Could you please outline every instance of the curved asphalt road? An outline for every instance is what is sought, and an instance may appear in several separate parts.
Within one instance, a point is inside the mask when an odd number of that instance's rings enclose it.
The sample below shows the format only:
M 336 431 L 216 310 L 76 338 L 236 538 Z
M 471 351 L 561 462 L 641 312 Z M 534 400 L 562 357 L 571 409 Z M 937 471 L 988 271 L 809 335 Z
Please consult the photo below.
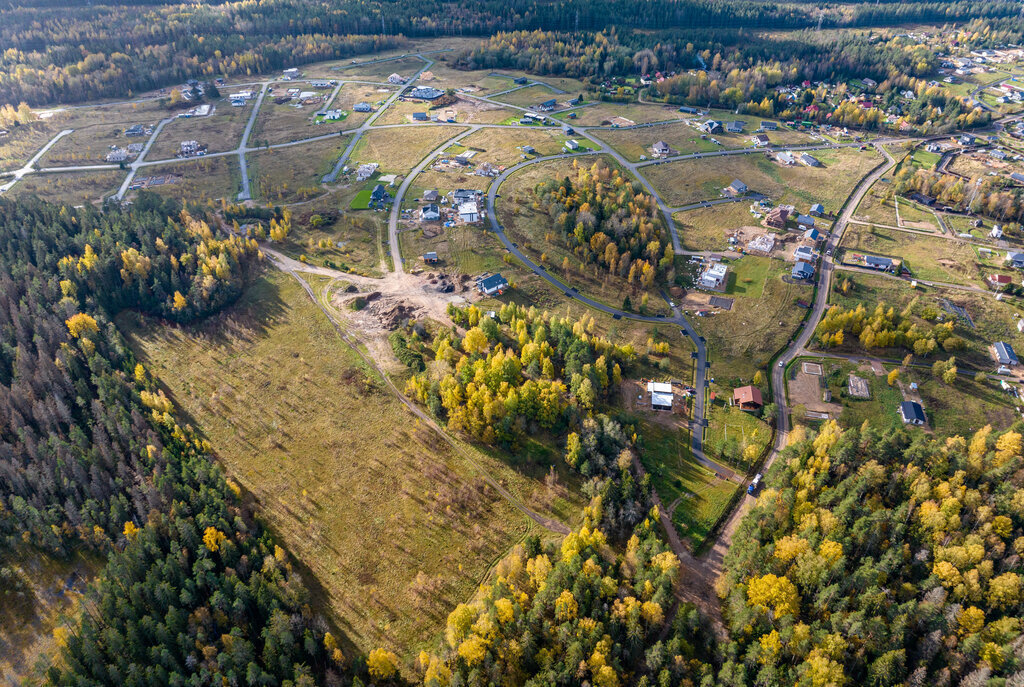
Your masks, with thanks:
M 645 322 L 670 323 L 680 327 L 680 333 L 690 338 L 696 349 L 696 364 L 694 384 L 697 391 L 694 396 L 693 415 L 690 423 L 692 456 L 701 464 L 726 479 L 737 481 L 740 477 L 732 470 L 706 457 L 702 446 L 705 406 L 707 355 L 705 343 L 687 319 L 674 306 L 672 318 L 649 316 L 626 312 L 592 299 L 567 286 L 548 272 L 545 268 L 536 264 L 508 239 L 496 216 L 495 201 L 499 187 L 510 175 L 527 166 L 538 162 L 597 154 L 604 151 L 587 151 L 578 153 L 567 153 L 533 158 L 506 169 L 489 187 L 486 200 L 488 216 L 492 230 L 508 251 L 520 260 L 526 267 L 558 289 L 566 296 L 595 309 L 611 315 Z

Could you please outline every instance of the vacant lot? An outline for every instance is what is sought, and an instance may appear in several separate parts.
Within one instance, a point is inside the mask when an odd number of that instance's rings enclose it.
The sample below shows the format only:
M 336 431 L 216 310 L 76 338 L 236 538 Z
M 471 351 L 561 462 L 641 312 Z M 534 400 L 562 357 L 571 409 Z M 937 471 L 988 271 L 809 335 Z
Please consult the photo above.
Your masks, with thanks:
M 610 126 L 613 117 L 621 117 L 632 121 L 637 124 L 674 120 L 681 120 L 687 116 L 679 112 L 677 107 L 650 104 L 630 103 L 626 104 L 599 102 L 592 105 L 576 108 L 571 111 L 576 113 L 576 119 L 568 119 L 568 113 L 559 113 L 556 118 L 571 124 L 578 124 L 584 126 Z M 565 96 L 567 101 L 571 96 Z
M 465 130 L 459 127 L 426 125 L 421 127 L 369 130 L 363 135 L 353 151 L 351 158 L 355 163 L 379 163 L 381 173 L 406 174 L 431 152 L 438 148 L 443 142 Z
M 50 202 L 75 206 L 101 202 L 106 197 L 117 191 L 127 172 L 118 170 L 111 171 L 55 173 L 51 174 L 29 174 L 22 178 L 8 193 L 12 195 L 35 195 Z
M 523 160 L 522 146 L 532 146 L 539 155 L 550 155 L 560 152 L 564 138 L 560 131 L 537 129 L 526 127 L 517 128 L 490 128 L 482 129 L 461 140 L 464 147 L 478 151 L 472 160 L 474 164 L 489 162 L 498 166 L 511 166 Z
M 885 179 L 881 179 L 872 185 L 858 206 L 853 217 L 858 220 L 897 227 L 897 217 L 895 207 L 894 195 L 891 189 L 891 183 Z
M 750 463 L 742 457 L 747 446 L 755 446 L 758 458 L 771 439 L 771 430 L 768 424 L 756 415 L 742 410 L 729 404 L 728 398 L 722 398 L 711 404 L 708 409 L 709 426 L 705 434 L 705 449 L 709 457 L 718 460 L 742 473 L 750 468 Z
M 182 141 L 193 140 L 208 146 L 207 153 L 230 151 L 237 148 L 241 143 L 241 138 L 253 106 L 254 101 L 250 100 L 244 107 L 233 107 L 226 101 L 217 101 L 214 112 L 204 117 L 178 118 L 164 127 L 147 155 L 147 160 L 160 160 L 174 158 L 179 149 Z
M 719 197 L 722 189 L 730 184 L 733 179 L 740 179 L 753 191 L 767 195 L 774 201 L 794 204 L 803 212 L 812 203 L 819 202 L 823 204 L 827 212 L 837 212 L 856 184 L 879 162 L 879 155 L 873 151 L 862 152 L 848 149 L 812 151 L 813 155 L 823 164 L 817 168 L 798 165 L 788 167 L 780 165 L 759 153 L 682 161 L 645 167 L 643 171 L 668 204 L 676 206 Z
M 132 143 L 144 143 L 148 137 L 138 137 L 128 138 L 123 135 L 124 125 L 115 123 L 107 123 L 76 129 L 56 142 L 36 165 L 40 167 L 103 164 L 112 147 L 123 147 Z M 129 162 L 135 158 L 129 158 Z
M 354 127 L 349 116 L 339 120 L 324 120 L 316 124 L 314 114 L 328 107 L 324 104 L 296 106 L 295 101 L 279 105 L 268 95 L 264 100 L 257 118 L 250 141 L 252 146 L 287 142 L 336 132 Z M 330 90 L 317 90 L 318 94 L 329 96 Z M 350 109 L 344 111 L 352 114 Z
M 718 148 L 710 140 L 702 139 L 699 131 L 688 123 L 683 121 L 641 128 L 600 130 L 591 133 L 606 142 L 630 161 L 639 161 L 643 158 L 653 158 L 652 146 L 655 142 L 664 141 L 679 154 L 688 154 L 698 152 L 708 152 Z M 580 112 L 581 116 L 586 110 L 594 108 L 586 108 Z
M 410 658 L 443 627 L 445 615 L 455 604 L 468 598 L 492 563 L 531 529 L 531 522 L 481 481 L 479 469 L 491 470 L 515 492 L 531 491 L 535 485 L 480 453 L 478 466 L 468 463 L 435 433 L 419 422 L 337 336 L 328 321 L 293 280 L 278 273 L 257 282 L 231 310 L 199 327 L 172 328 L 128 314 L 120 320 L 141 360 L 165 382 L 177 406 L 198 421 L 230 475 L 258 500 L 271 527 L 298 559 L 307 563 L 325 606 L 349 638 L 365 651 L 382 644 Z
M 377 57 L 371 54 L 367 59 L 357 58 L 357 62 L 364 64 L 354 64 L 342 65 L 339 69 L 332 71 L 332 77 L 347 80 L 364 80 L 385 82 L 391 74 L 396 73 L 406 79 L 410 78 L 426 64 L 423 60 L 413 57 L 377 62 L 369 62 Z
M 324 192 L 320 184 L 321 178 L 330 171 L 348 144 L 348 137 L 337 137 L 298 145 L 259 151 L 248 155 L 253 196 L 274 203 L 289 202 L 308 199 Z
M 971 285 L 983 285 L 983 275 L 978 265 L 975 252 L 970 245 L 962 241 L 946 239 L 879 227 L 851 224 L 845 232 L 841 245 L 848 251 L 864 252 L 903 259 L 913 275 L 921 279 Z
M 235 155 L 206 158 L 142 167 L 137 174 L 136 181 L 143 177 L 166 176 L 174 178 L 176 182 L 150 188 L 160 194 L 192 201 L 200 201 L 224 198 L 233 202 L 240 190 L 241 180 L 238 160 Z
M 539 104 L 548 100 L 554 98 L 559 102 L 559 107 L 562 107 L 561 102 L 576 96 L 557 94 L 554 90 L 543 85 L 533 85 L 515 90 L 511 92 L 496 96 L 495 100 L 501 102 L 520 107 L 528 107 Z
M 688 250 L 727 250 L 729 246 L 725 235 L 743 226 L 758 226 L 760 221 L 751 216 L 749 203 L 737 202 L 679 212 L 673 215 L 684 248 Z

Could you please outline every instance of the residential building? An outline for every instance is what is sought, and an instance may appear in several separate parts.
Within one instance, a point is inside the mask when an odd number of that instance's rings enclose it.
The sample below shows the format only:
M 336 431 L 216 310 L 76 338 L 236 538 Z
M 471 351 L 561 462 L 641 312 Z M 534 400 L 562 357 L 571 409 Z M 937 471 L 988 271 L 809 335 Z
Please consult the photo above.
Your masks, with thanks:
M 864 257 L 864 265 L 869 268 L 881 271 L 892 271 L 894 267 L 894 263 L 892 259 L 885 257 L 881 257 L 868 255 Z
M 459 218 L 464 221 L 470 223 L 479 221 L 480 218 L 478 206 L 476 201 L 469 201 L 460 204 L 458 207 Z
M 422 200 L 427 202 L 436 203 L 440 198 L 440 193 L 436 190 L 430 189 L 425 191 L 422 195 Z
M 579 149 L 579 144 L 577 140 L 571 139 L 566 142 L 565 146 L 568 150 L 572 150 L 574 151 Z
M 820 167 L 821 165 L 820 161 L 819 161 L 808 153 L 802 153 L 799 158 L 800 162 L 805 165 L 811 167 Z
M 776 131 L 778 127 L 777 123 L 772 121 L 761 121 L 759 127 L 758 131 L 764 132 L 769 131 Z
M 993 344 L 996 359 L 1001 365 L 1014 366 L 1018 365 L 1019 361 L 1011 345 L 1004 342 L 997 342 Z
M 751 385 L 735 388 L 732 399 L 733 404 L 743 410 L 755 411 L 760 409 L 764 406 L 762 392 L 756 387 Z
M 899 407 L 899 413 L 904 424 L 910 424 L 920 426 L 926 424 L 926 417 L 923 408 L 919 403 L 912 401 L 902 401 Z
M 411 115 L 414 121 L 429 121 L 429 115 L 425 112 L 415 112 Z
M 541 111 L 550 111 L 554 110 L 557 105 L 557 100 L 553 98 L 543 102 L 536 107 Z
M 400 75 L 396 73 L 392 73 L 387 79 L 388 83 L 398 85 L 406 83 L 406 79 Z
M 728 270 L 727 265 L 719 262 L 714 262 L 701 274 L 700 281 L 700 286 L 707 289 L 719 291 L 723 291 L 726 285 Z
M 106 162 L 113 163 L 120 163 L 126 161 L 128 156 L 127 150 L 120 148 L 114 148 L 105 157 Z
M 988 235 L 991 238 L 995 239 L 999 239 L 1003 237 L 1003 231 L 1000 225 L 994 225 L 990 231 Z
M 780 229 L 785 229 L 788 218 L 793 210 L 792 206 L 780 205 L 770 209 L 766 218 L 766 224 L 770 227 Z
M 1010 179 L 1019 183 L 1024 183 L 1024 174 L 1018 172 L 1014 172 L 1010 174 Z
M 791 152 L 787 151 L 783 151 L 776 154 L 776 161 L 782 164 L 787 165 L 794 165 L 796 161 L 795 156 Z
M 528 83 L 528 79 L 524 76 L 520 76 L 513 79 L 513 83 L 516 85 L 524 85 Z
M 693 107 L 687 106 L 682 106 L 678 108 L 679 112 L 690 114 L 698 114 L 698 109 Z
M 671 411 L 673 402 L 673 393 L 672 384 L 665 382 L 654 382 L 652 381 L 647 383 L 647 389 L 651 399 L 651 405 L 652 409 L 657 410 Z
M 439 258 L 437 252 L 427 252 L 422 256 L 425 263 L 428 264 L 435 264 L 439 262 Z
M 316 79 L 309 81 L 309 85 L 314 88 L 328 88 L 334 86 L 335 82 L 331 80 Z
M 819 203 L 814 203 L 810 208 L 809 214 L 813 216 L 821 217 L 825 215 L 825 210 L 823 205 Z
M 815 219 L 808 215 L 801 215 L 803 214 L 797 216 L 797 224 L 802 227 L 815 227 Z
M 358 102 L 353 107 L 354 112 L 361 112 L 365 113 L 374 111 L 372 107 L 369 103 L 365 102 Z
M 508 281 L 499 273 L 477 279 L 476 285 L 481 294 L 486 296 L 499 295 L 503 294 L 508 287 Z
M 798 261 L 814 262 L 816 256 L 814 251 L 809 246 L 798 246 L 794 253 L 794 260 Z
M 1001 289 L 1009 285 L 1013 282 L 1013 278 L 1009 275 L 995 274 L 987 276 L 986 280 L 990 287 L 997 289 Z M 1024 320 L 1020 320 L 1019 322 L 1024 322 Z
M 376 184 L 371 193 L 371 205 L 385 205 L 391 202 L 392 197 L 383 184 Z
M 286 80 L 292 80 L 297 78 L 301 75 L 298 68 L 288 68 L 283 71 L 283 78 Z
M 747 193 L 748 189 L 747 185 L 743 182 L 735 178 L 732 183 L 722 191 L 726 194 L 734 197 L 741 196 Z
M 569 135 L 574 135 L 575 131 L 572 127 L 567 124 L 566 124 L 562 126 L 562 130 L 564 134 Z
M 328 121 L 337 121 L 343 118 L 344 114 L 342 110 L 337 109 L 328 110 L 322 111 L 319 115 L 323 120 Z
M 473 189 L 458 189 L 452 192 L 453 198 L 453 205 L 459 205 L 463 203 L 472 201 L 475 202 L 478 196 L 479 192 Z
M 863 78 L 861 80 L 865 87 L 870 88 L 874 88 L 877 86 L 877 82 L 870 78 Z
M 816 243 L 824 238 L 824 234 L 815 228 L 811 227 L 804 232 L 803 237 L 805 239 Z
M 528 145 L 522 145 L 521 148 L 521 152 L 525 155 L 536 155 L 536 150 L 532 146 Z
M 909 194 L 908 198 L 920 204 L 930 207 L 935 204 L 935 199 L 929 196 L 916 192 Z
M 743 133 L 743 130 L 745 126 L 745 122 L 741 121 L 731 121 L 725 124 L 725 131 L 728 133 L 739 134 Z
M 720 133 L 724 130 L 720 122 L 713 120 L 708 120 L 699 126 L 700 130 L 707 134 L 713 134 Z
M 125 129 L 123 134 L 127 137 L 144 136 L 144 131 L 142 125 L 137 124 L 132 126 Z
M 440 221 L 441 217 L 439 205 L 433 204 L 429 204 L 422 207 L 420 211 L 420 217 L 421 221 L 429 222 Z
M 1006 257 L 1005 261 L 1015 268 L 1020 269 L 1024 268 L 1024 253 L 1012 251 L 1008 251 Z
M 666 142 L 662 141 L 658 141 L 653 144 L 652 149 L 654 155 L 660 157 L 664 157 L 668 156 L 672 153 L 672 149 Z
M 759 134 L 755 134 L 751 139 L 755 146 L 758 147 L 769 145 L 770 141 L 766 134 L 761 133 Z
M 796 262 L 791 272 L 792 279 L 803 280 L 809 280 L 813 278 L 815 269 L 813 265 L 807 262 L 801 260 Z

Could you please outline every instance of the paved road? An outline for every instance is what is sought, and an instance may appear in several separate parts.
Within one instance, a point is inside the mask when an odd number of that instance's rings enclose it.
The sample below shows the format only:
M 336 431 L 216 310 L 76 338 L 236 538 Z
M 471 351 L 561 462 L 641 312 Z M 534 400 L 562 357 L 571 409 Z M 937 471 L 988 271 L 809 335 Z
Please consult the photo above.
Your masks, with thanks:
M 262 86 L 260 92 L 255 101 L 247 123 L 239 146 L 237 150 L 241 176 L 241 188 L 237 198 L 240 202 L 251 199 L 251 190 L 248 172 L 246 154 L 249 139 L 261 107 L 271 82 L 267 81 Z
M 680 333 L 690 338 L 696 350 L 696 364 L 694 385 L 698 392 L 694 396 L 693 419 L 691 423 L 691 448 L 693 456 L 699 463 L 726 479 L 737 481 L 740 477 L 731 469 L 708 458 L 703 451 L 703 422 L 705 410 L 707 355 L 705 343 L 687 319 L 674 307 L 672 318 L 646 316 L 623 311 L 593 299 L 568 286 L 552 275 L 543 267 L 536 264 L 520 250 L 518 246 L 509 240 L 497 218 L 495 203 L 498 189 L 509 176 L 525 167 L 539 162 L 598 154 L 596 150 L 576 153 L 569 153 L 533 158 L 506 169 L 488 188 L 486 199 L 488 217 L 492 230 L 508 251 L 521 261 L 526 267 L 558 289 L 566 296 L 614 317 L 657 323 L 669 323 L 680 327 Z
M 34 155 L 30 158 L 22 168 L 13 172 L 13 179 L 0 187 L 0 193 L 8 190 L 24 176 L 32 171 L 33 167 L 46 152 L 62 138 L 72 133 L 74 129 L 67 129 L 61 131 L 50 140 Z
M 129 166 L 129 171 L 126 177 L 123 181 L 118 191 L 114 196 L 118 200 L 122 200 L 124 196 L 135 177 L 138 169 L 144 164 L 144 160 L 153 144 L 165 126 L 176 119 L 172 117 L 161 120 L 154 129 L 152 134 L 147 141 L 143 149 L 137 157 Z

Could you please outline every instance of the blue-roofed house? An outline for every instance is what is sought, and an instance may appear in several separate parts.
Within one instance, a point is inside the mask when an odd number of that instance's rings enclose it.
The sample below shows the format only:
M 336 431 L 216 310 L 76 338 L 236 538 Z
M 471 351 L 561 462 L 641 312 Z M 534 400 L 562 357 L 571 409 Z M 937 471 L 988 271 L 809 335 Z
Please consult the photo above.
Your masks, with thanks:
M 1024 268 L 1024 253 L 1012 251 L 1008 251 L 1006 255 L 1005 261 L 1015 268 L 1019 269 Z
M 554 110 L 557 104 L 557 100 L 553 98 L 543 102 L 537 106 L 539 110 L 544 111 L 549 111 Z
M 996 342 L 993 346 L 997 360 L 1001 365 L 1016 366 L 1019 362 L 1017 357 L 1011 345 L 1004 342 Z
M 926 424 L 926 419 L 924 411 L 922 407 L 919 403 L 911 401 L 902 401 L 899 407 L 899 413 L 904 424 L 911 424 L 920 426 Z
M 797 224 L 803 227 L 815 227 L 815 219 L 808 215 L 801 215 L 803 214 L 797 216 Z
M 408 97 L 426 100 L 434 100 L 444 95 L 444 91 L 432 87 L 418 86 L 407 93 Z
M 807 280 L 812 278 L 815 270 L 813 266 L 809 263 L 801 260 L 796 263 L 792 269 L 791 275 L 794 279 L 803 280 Z
M 813 216 L 824 216 L 825 212 L 824 206 L 820 203 L 816 203 L 811 205 L 809 213 Z
M 806 230 L 803 235 L 804 238 L 816 242 L 821 240 L 825 237 L 820 231 L 812 227 Z
M 889 258 L 873 256 L 865 256 L 864 261 L 865 266 L 874 269 L 885 271 L 891 270 L 893 266 L 893 261 Z
M 429 121 L 429 115 L 425 112 L 414 112 L 412 116 L 414 121 Z
M 476 285 L 481 294 L 488 296 L 497 294 L 500 295 L 508 288 L 508 282 L 500 273 L 477 279 Z

